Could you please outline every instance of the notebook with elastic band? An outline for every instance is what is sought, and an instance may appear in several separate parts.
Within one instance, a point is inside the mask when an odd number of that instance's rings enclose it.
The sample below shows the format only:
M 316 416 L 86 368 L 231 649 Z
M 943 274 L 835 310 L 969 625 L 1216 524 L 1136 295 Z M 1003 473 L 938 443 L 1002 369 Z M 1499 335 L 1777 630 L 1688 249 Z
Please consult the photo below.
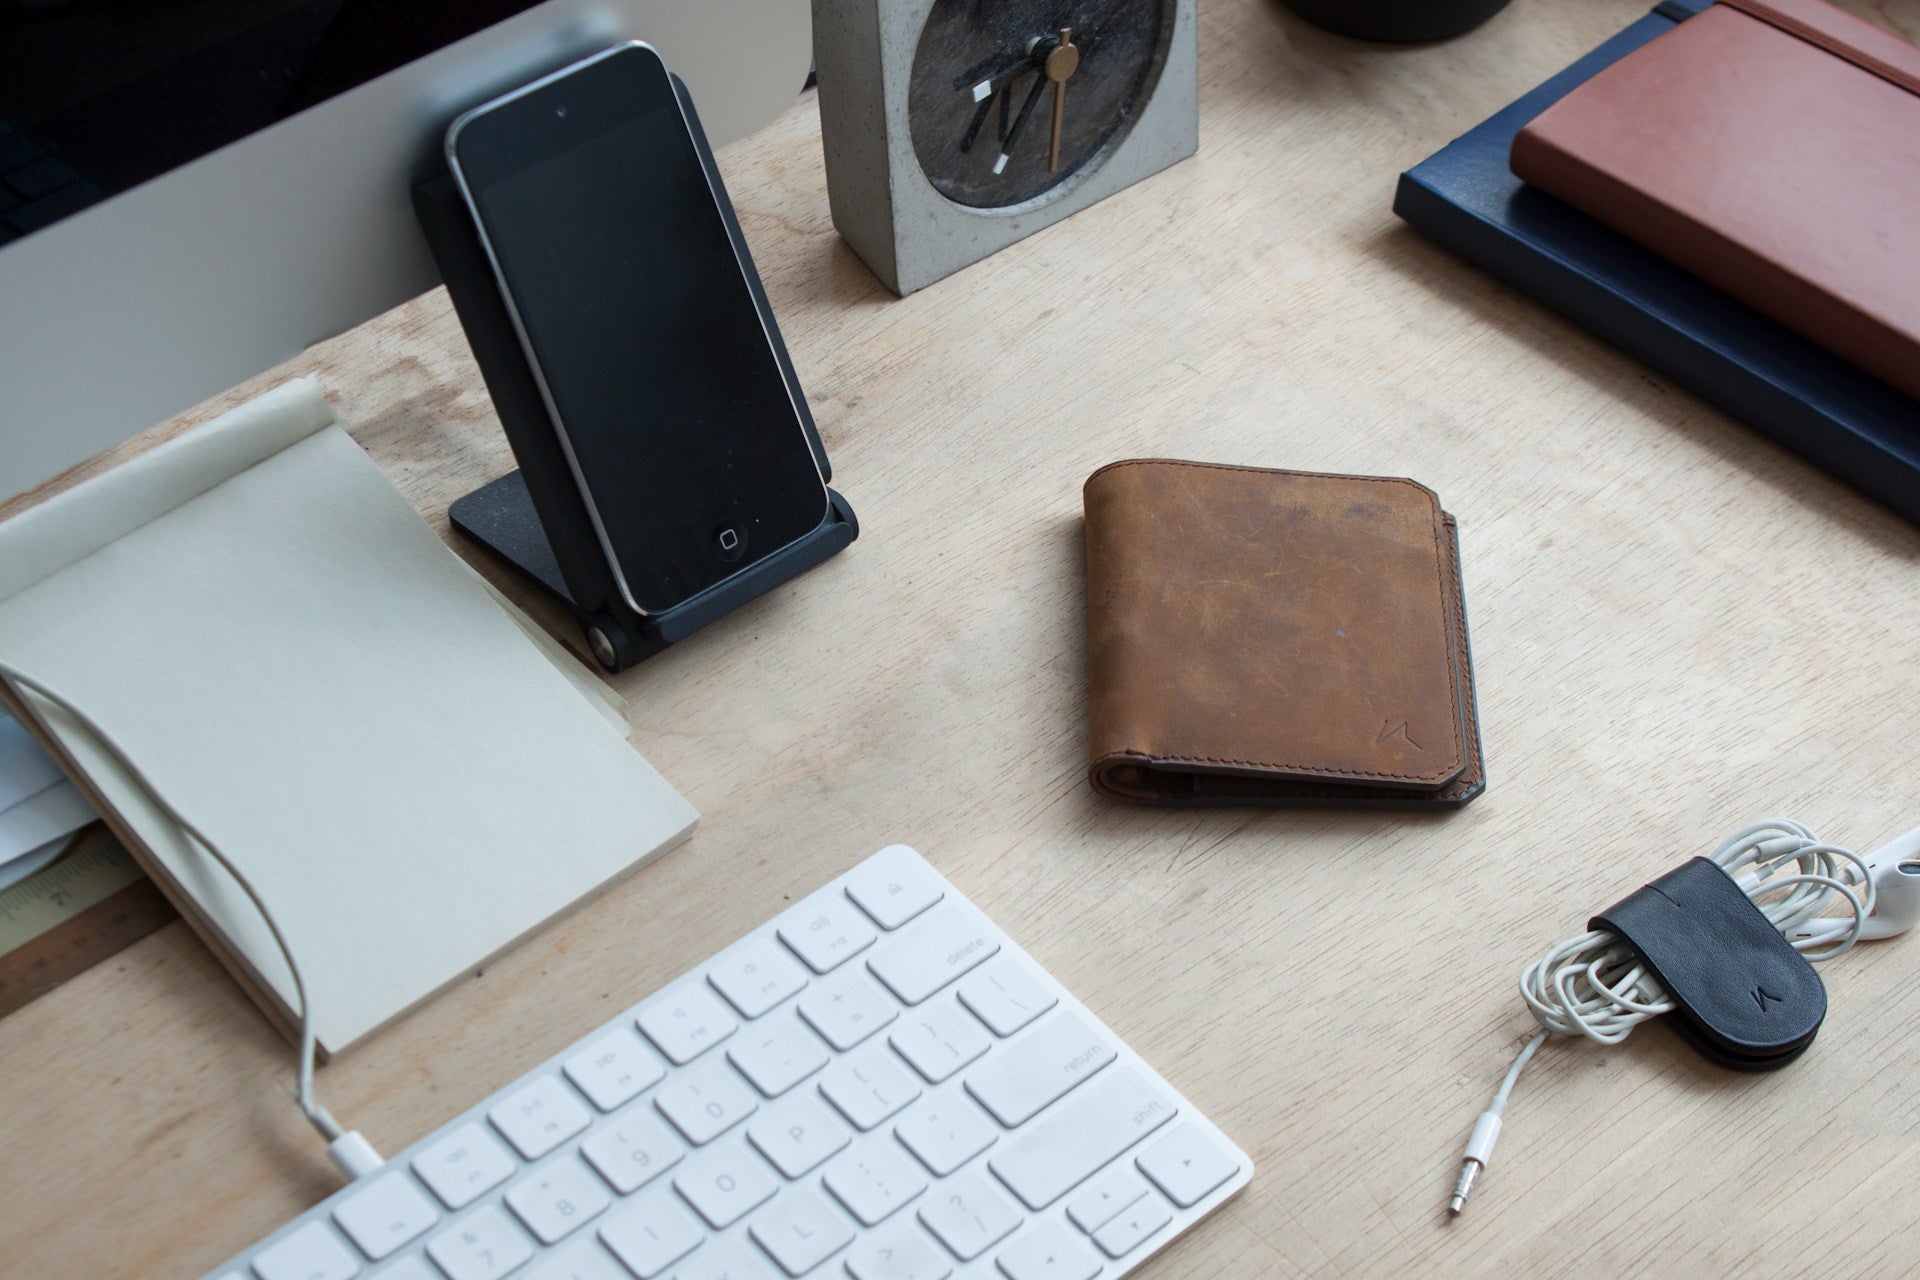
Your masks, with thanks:
M 1911 397 L 1920 398 L 1920 47 L 1820 0 L 1722 0 L 1593 74 L 1520 129 L 1511 147 L 1513 173 Z
M 1091 785 L 1109 799 L 1155 804 L 1253 804 L 1459 807 L 1485 789 L 1454 522 L 1430 489 L 1407 479 L 1321 474 L 1157 459 L 1118 461 L 1093 474 L 1084 489 L 1087 550 Z

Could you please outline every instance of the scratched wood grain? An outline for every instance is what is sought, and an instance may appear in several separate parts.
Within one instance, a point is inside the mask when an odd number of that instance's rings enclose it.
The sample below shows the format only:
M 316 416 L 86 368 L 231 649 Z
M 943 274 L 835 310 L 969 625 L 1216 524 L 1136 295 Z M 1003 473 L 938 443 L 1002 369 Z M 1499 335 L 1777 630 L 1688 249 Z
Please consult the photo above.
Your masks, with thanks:
M 1657 1025 L 1616 1048 L 1550 1045 L 1516 1091 L 1499 1157 L 1461 1221 L 1441 1213 L 1465 1133 L 1530 1024 L 1514 989 L 1519 968 L 1597 909 L 1759 814 L 1790 813 L 1844 844 L 1869 847 L 1919 821 L 1920 705 L 1909 694 L 1920 643 L 1920 532 L 1396 223 L 1388 211 L 1395 175 L 1643 12 L 1645 0 L 1519 0 L 1480 32 L 1439 46 L 1369 47 L 1308 29 L 1267 0 L 1218 0 L 1202 6 L 1202 150 L 1196 158 L 906 300 L 893 300 L 831 231 L 811 99 L 721 159 L 862 538 L 836 559 L 620 678 L 642 751 L 705 815 L 691 843 L 320 1073 L 323 1097 L 384 1150 L 397 1150 L 883 843 L 913 842 L 1248 1149 L 1260 1167 L 1248 1191 L 1146 1269 L 1154 1277 L 1429 1274 L 1908 1275 L 1919 1252 L 1919 938 L 1863 947 L 1826 970 L 1832 1009 L 1819 1042 L 1790 1070 L 1747 1077 L 1709 1067 Z M 1080 482 L 1101 463 L 1138 454 L 1415 476 L 1458 515 L 1490 785 L 1482 800 L 1448 817 L 1316 812 L 1150 812 L 1102 803 L 1086 788 Z M 175 924 L 0 1023 L 0 1252 L 9 1275 L 135 1277 L 208 1269 L 332 1190 L 330 1166 L 289 1100 L 287 1049 L 184 927 Z M 443 295 L 434 292 L 183 417 L 191 422 L 295 372 L 316 372 L 358 439 L 440 530 L 448 501 L 511 465 Z M 1919 37 L 1920 11 L 1888 0 L 1853 7 Z M 461 546 L 498 584 L 539 612 L 527 586 Z

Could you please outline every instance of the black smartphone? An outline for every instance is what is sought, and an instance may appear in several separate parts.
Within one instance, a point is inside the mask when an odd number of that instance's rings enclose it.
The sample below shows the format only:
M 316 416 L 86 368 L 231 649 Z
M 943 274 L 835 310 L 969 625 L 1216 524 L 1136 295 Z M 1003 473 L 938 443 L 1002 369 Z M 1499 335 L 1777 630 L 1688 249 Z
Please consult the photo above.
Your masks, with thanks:
M 465 113 L 447 131 L 446 152 L 619 589 L 634 611 L 654 615 L 681 605 L 816 529 L 829 515 L 829 498 L 810 438 L 799 386 L 779 356 L 773 319 L 750 282 L 752 264 L 730 234 L 725 192 L 702 162 L 690 121 L 659 54 L 638 41 L 605 51 Z

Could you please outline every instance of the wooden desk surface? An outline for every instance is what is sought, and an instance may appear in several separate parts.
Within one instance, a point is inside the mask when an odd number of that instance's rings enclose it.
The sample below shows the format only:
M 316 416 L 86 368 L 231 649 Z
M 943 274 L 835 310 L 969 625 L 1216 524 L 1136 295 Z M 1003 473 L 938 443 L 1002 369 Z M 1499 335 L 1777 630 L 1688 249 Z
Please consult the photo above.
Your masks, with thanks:
M 1413 50 L 1363 46 L 1304 27 L 1267 0 L 1223 0 L 1202 7 L 1202 147 L 1198 157 L 902 302 L 884 291 L 830 229 L 813 100 L 722 157 L 736 203 L 863 537 L 838 558 L 620 678 L 642 751 L 705 815 L 692 842 L 319 1074 L 325 1101 L 386 1151 L 397 1150 L 885 842 L 912 842 L 1253 1153 L 1260 1169 L 1248 1191 L 1147 1268 L 1153 1277 L 1441 1273 L 1909 1274 L 1919 1250 L 1919 938 L 1864 946 L 1825 970 L 1832 1010 L 1819 1043 L 1791 1069 L 1749 1077 L 1711 1067 L 1657 1025 L 1616 1048 L 1550 1044 L 1517 1089 L 1499 1155 L 1462 1220 L 1442 1213 L 1467 1130 L 1532 1023 L 1515 993 L 1519 969 L 1596 910 L 1754 817 L 1784 812 L 1861 851 L 1920 821 L 1920 702 L 1906 695 L 1920 648 L 1920 532 L 1398 224 L 1388 211 L 1395 175 L 1643 12 L 1648 0 L 1522 0 L 1471 37 Z M 1080 482 L 1101 463 L 1139 454 L 1416 477 L 1459 518 L 1490 788 L 1448 817 L 1318 811 L 1156 812 L 1105 804 L 1086 787 Z M 0 1271 L 19 1276 L 182 1276 L 213 1266 L 333 1189 L 335 1174 L 290 1100 L 288 1050 L 185 927 L 175 924 L 0 1024 Z M 449 499 L 511 466 L 446 299 L 437 291 L 234 391 L 221 407 L 295 372 L 316 371 L 359 440 L 440 529 Z M 1885 0 L 1856 8 L 1920 37 L 1920 11 Z M 504 589 L 537 607 L 528 586 L 461 546 Z

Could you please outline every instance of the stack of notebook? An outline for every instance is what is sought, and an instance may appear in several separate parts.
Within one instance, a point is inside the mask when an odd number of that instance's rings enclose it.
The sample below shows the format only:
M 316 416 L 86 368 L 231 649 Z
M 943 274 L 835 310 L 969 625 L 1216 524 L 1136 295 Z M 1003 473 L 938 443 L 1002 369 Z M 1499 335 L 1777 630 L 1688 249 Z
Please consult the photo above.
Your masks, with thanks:
M 447 548 L 345 433 L 311 381 L 296 381 L 0 524 L 0 656 L 91 716 L 180 814 L 212 838 L 257 887 L 303 972 L 321 1048 L 338 1051 L 368 1034 L 690 833 L 698 815 L 626 742 L 625 725 L 602 686 L 503 602 Z M 298 1021 L 299 1003 L 286 962 L 258 912 L 228 874 L 156 807 L 152 794 L 58 703 L 0 683 L 16 712 L 51 749 L 167 895 L 283 1027 Z
M 1766 243 L 1753 258 L 1715 261 L 1719 244 L 1674 212 L 1671 192 L 1633 207 L 1595 166 L 1569 165 L 1564 147 L 1578 133 L 1544 114 L 1611 67 L 1710 8 L 1705 0 L 1668 0 L 1654 12 L 1401 177 L 1394 208 L 1404 219 L 1913 520 L 1920 521 L 1920 402 L 1889 383 L 1904 365 L 1896 315 L 1892 334 L 1835 328 L 1805 279 L 1819 270 L 1794 261 L 1768 273 L 1780 246 Z M 1790 62 L 1830 63 L 1833 77 L 1863 82 L 1861 92 L 1905 109 L 1912 94 L 1904 68 L 1920 51 L 1806 0 L 1741 0 L 1738 15 L 1722 11 L 1687 43 L 1748 22 Z M 1691 78 L 1665 74 L 1660 97 L 1643 95 L 1630 105 L 1634 126 L 1656 142 L 1624 149 L 1633 161 L 1699 123 L 1707 103 L 1741 76 Z M 1920 208 L 1896 205 L 1891 228 L 1854 216 L 1822 221 L 1853 262 L 1889 234 L 1912 237 Z M 1723 165 L 1703 164 L 1696 155 L 1685 169 L 1701 191 L 1730 193 L 1740 209 L 1755 206 L 1738 195 L 1755 180 L 1751 156 L 1728 157 Z M 1920 155 L 1899 155 L 1920 137 L 1883 109 L 1870 112 L 1867 123 L 1886 126 L 1893 150 L 1883 167 L 1873 147 L 1854 148 L 1901 181 L 1920 172 Z M 1537 120 L 1532 157 L 1522 143 L 1519 166 L 1561 193 L 1607 215 L 1605 221 L 1515 176 L 1515 138 Z M 1794 180 L 1759 175 L 1776 197 L 1763 213 L 1776 214 L 1795 199 Z M 1768 66 L 1757 82 L 1779 89 L 1778 69 Z M 1896 254 L 1896 264 L 1914 270 L 1910 255 Z M 1794 322 L 1782 325 L 1750 302 Z M 1838 134 L 1852 147 L 1860 129 Z M 1767 287 L 1742 291 L 1755 278 Z
M 0 891 L 10 887 L 52 861 L 63 849 L 72 833 L 92 820 L 95 814 L 83 795 L 61 773 L 57 765 L 15 719 L 0 714 Z

